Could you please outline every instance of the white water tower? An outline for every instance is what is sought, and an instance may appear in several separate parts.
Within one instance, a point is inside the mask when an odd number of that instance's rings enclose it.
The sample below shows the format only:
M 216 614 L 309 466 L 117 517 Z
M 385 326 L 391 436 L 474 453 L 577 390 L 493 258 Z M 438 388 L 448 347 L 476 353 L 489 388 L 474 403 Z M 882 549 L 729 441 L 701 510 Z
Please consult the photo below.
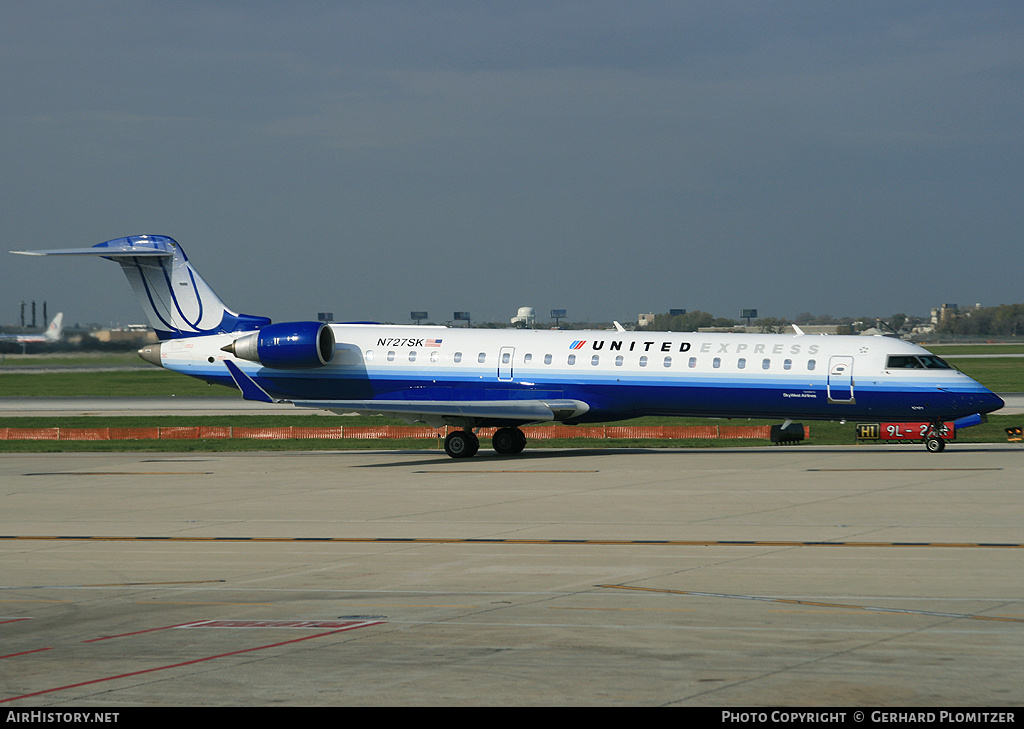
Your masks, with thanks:
M 517 316 L 511 319 L 512 325 L 521 324 L 528 328 L 532 328 L 535 324 L 536 316 L 534 307 L 520 307 L 518 310 Z

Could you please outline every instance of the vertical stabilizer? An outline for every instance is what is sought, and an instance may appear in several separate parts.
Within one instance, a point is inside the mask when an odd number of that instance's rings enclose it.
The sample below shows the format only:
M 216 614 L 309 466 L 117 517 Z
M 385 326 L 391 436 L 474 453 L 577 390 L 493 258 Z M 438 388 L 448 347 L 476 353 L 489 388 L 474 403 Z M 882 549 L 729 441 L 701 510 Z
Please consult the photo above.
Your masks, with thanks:
M 59 312 L 50 323 L 49 326 L 44 335 L 47 340 L 53 342 L 60 341 L 63 336 L 63 313 Z
M 139 235 L 113 239 L 89 248 L 14 252 L 29 255 L 52 255 L 97 256 L 113 260 L 120 264 L 148 318 L 150 325 L 161 340 L 210 334 L 255 330 L 271 322 L 268 318 L 234 313 L 226 306 L 192 266 L 180 245 L 170 237 L 157 235 Z

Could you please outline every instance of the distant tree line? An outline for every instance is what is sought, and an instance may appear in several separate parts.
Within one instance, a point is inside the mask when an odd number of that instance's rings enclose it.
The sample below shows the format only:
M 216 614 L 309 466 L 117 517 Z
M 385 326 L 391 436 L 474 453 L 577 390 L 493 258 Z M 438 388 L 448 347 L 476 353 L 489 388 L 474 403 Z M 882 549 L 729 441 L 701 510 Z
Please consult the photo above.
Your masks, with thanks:
M 729 327 L 738 325 L 735 320 L 715 317 L 711 314 L 700 310 L 695 310 L 682 314 L 672 315 L 667 313 L 657 314 L 651 323 L 647 325 L 645 329 L 655 331 L 672 331 L 676 332 L 695 331 L 699 328 L 708 327 Z
M 948 310 L 943 318 L 936 326 L 936 333 L 949 336 L 993 337 L 1024 336 L 1024 304 L 1011 304 L 991 307 L 980 307 L 963 310 Z M 894 333 L 910 331 L 916 326 L 928 323 L 927 319 L 896 312 L 887 319 L 880 319 L 873 317 L 834 317 L 830 315 L 814 315 L 804 312 L 795 317 L 791 322 L 798 325 L 834 326 L 836 334 L 854 333 L 873 327 Z M 699 328 L 740 326 L 746 322 L 725 318 L 717 318 L 706 312 L 697 310 L 679 315 L 657 314 L 647 329 L 657 331 L 695 331 Z M 767 333 L 780 333 L 789 324 L 789 320 L 773 317 L 765 317 L 753 321 L 752 325 Z
M 948 313 L 937 326 L 937 331 L 941 334 L 967 336 L 1013 336 L 1024 335 L 1024 304 L 1011 304 L 992 307 L 981 307 Z
M 696 331 L 701 328 L 713 327 L 726 328 L 741 326 L 746 326 L 746 322 L 728 318 L 715 317 L 710 313 L 698 310 L 675 315 L 665 313 L 655 315 L 653 321 L 645 327 L 646 330 L 657 331 L 672 331 L 677 332 Z M 763 317 L 752 321 L 750 325 L 757 328 L 764 333 L 781 333 L 791 322 L 777 317 Z M 803 314 L 794 321 L 801 324 L 835 325 L 837 329 L 846 325 L 848 332 L 853 319 L 837 320 L 830 316 L 816 317 L 809 314 Z

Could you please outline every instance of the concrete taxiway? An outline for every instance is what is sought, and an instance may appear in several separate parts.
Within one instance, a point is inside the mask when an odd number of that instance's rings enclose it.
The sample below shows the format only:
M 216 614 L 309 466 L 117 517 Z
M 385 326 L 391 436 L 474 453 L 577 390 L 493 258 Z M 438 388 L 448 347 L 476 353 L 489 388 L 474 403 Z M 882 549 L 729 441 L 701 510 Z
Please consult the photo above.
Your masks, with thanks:
M 941 455 L 901 446 L 739 448 L 696 450 L 529 450 L 517 459 L 485 453 L 461 462 L 430 451 L 196 454 L 109 453 L 0 455 L 0 704 L 7 706 L 247 705 L 447 705 L 992 706 L 1024 703 L 1024 532 L 1021 528 L 1024 447 L 1014 445 L 954 445 Z

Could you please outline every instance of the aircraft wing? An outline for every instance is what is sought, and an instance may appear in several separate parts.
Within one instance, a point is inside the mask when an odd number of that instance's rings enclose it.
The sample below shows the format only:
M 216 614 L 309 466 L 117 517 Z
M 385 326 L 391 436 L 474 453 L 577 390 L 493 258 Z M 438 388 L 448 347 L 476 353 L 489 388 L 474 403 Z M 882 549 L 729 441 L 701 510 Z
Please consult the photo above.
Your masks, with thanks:
M 533 422 L 562 421 L 581 416 L 590 409 L 586 402 L 572 399 L 480 401 L 382 400 L 282 400 L 274 399 L 231 361 L 227 360 L 225 365 L 245 399 L 266 402 L 289 402 L 297 407 L 320 409 L 340 413 L 354 412 L 393 415 L 411 422 L 420 421 L 438 426 L 449 424 L 474 426 L 500 422 L 528 423 Z
M 589 410 L 589 406 L 582 401 L 567 399 L 552 400 L 462 401 L 356 400 L 352 401 L 296 400 L 291 402 L 298 407 L 326 409 L 339 414 L 353 412 L 392 415 L 410 421 L 419 421 L 440 425 L 448 423 L 475 423 L 515 421 L 524 423 L 533 422 L 560 421 L 581 415 Z

